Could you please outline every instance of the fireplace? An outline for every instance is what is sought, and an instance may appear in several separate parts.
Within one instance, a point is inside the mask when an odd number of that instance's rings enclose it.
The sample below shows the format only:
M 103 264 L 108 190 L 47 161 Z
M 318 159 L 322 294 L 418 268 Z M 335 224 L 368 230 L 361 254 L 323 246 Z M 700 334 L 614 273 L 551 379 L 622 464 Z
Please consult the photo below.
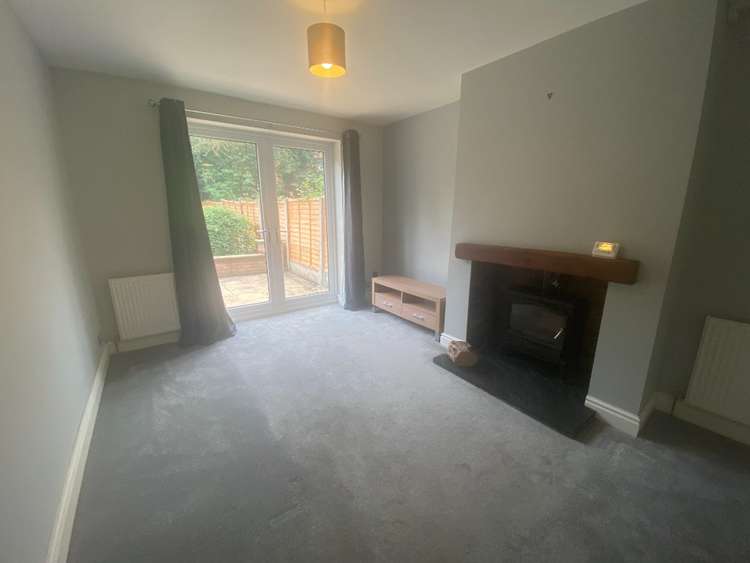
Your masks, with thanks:
M 472 267 L 469 306 L 467 340 L 483 354 L 498 355 L 513 355 L 549 365 L 540 367 L 547 372 L 549 366 L 555 366 L 558 376 L 587 384 L 591 370 L 607 288 L 606 282 L 582 277 L 481 262 L 475 262 Z
M 445 353 L 434 358 L 436 364 L 565 435 L 576 436 L 595 414 L 585 404 L 603 312 L 608 283 L 632 284 L 636 282 L 639 265 L 637 261 L 624 259 L 606 259 L 562 252 L 465 243 L 456 244 L 456 258 L 471 261 L 466 339 L 479 353 L 479 362 L 471 368 L 454 364 Z

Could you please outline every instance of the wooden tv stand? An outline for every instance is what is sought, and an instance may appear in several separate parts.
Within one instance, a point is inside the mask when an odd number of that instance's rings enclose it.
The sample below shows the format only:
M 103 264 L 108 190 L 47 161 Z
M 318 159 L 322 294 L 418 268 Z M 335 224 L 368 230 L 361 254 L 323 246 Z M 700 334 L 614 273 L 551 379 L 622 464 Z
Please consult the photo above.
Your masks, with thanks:
M 445 289 L 439 286 L 418 281 L 411 278 L 400 276 L 380 276 L 372 278 L 372 305 L 374 311 L 383 310 L 391 313 L 429 329 L 433 330 L 438 341 L 443 330 L 445 309 Z

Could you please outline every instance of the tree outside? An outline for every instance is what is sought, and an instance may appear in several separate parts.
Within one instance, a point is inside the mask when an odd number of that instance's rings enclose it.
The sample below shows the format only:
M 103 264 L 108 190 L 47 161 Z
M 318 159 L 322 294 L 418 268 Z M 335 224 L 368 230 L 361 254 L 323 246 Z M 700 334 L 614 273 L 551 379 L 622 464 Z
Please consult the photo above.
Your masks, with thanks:
M 197 179 L 202 200 L 257 200 L 259 196 L 259 178 L 257 152 L 257 147 L 254 143 L 224 140 L 198 136 L 190 136 Z M 324 196 L 324 156 L 322 151 L 276 146 L 273 150 L 278 198 L 317 198 Z
M 321 151 L 284 147 L 274 147 L 274 157 L 277 191 L 278 198 L 318 198 L 324 196 L 324 156 Z
M 253 143 L 232 141 L 196 136 L 191 136 L 191 142 L 196 174 L 202 200 L 215 200 L 228 199 L 232 200 L 249 199 L 253 200 L 259 197 L 259 185 L 257 157 L 257 146 Z

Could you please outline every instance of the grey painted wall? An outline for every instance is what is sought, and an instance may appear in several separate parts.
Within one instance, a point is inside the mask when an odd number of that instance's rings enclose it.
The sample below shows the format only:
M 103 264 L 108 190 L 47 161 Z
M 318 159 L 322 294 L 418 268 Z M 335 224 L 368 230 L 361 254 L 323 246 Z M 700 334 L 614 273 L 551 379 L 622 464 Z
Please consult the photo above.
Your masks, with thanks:
M 37 52 L 6 3 L 0 0 L 0 110 L 2 114 L 2 134 L 0 138 L 0 254 L 3 263 L 0 279 L 0 545 L 0 560 L 16 563 L 38 563 L 44 561 L 79 423 L 92 385 L 98 353 L 97 328 L 90 288 L 80 261 L 78 240 L 72 223 L 64 170 L 58 145 L 58 131 L 47 71 Z
M 750 94 L 750 42 L 739 38 L 750 36 L 750 17 L 739 27 L 728 28 L 726 24 L 726 3 L 721 1 L 717 20 L 717 31 L 699 144 L 680 228 L 649 380 L 651 388 L 681 397 L 686 393 L 706 314 L 750 323 L 750 261 L 747 254 L 750 241 Z
M 709 60 L 716 2 L 701 0 L 651 0 L 465 74 L 462 86 L 452 244 L 463 241 L 590 253 L 594 240 L 619 240 L 626 256 L 642 261 L 639 282 L 632 287 L 610 283 L 589 394 L 628 411 L 639 412 L 695 148 Z M 465 336 L 470 267 L 468 262 L 450 259 L 446 332 L 461 338 Z
M 86 256 L 94 286 L 103 335 L 109 339 L 115 338 L 116 330 L 107 281 L 111 277 L 146 274 L 171 271 L 171 256 L 158 124 L 158 112 L 147 105 L 148 98 L 174 97 L 184 100 L 189 108 L 224 114 L 236 115 L 338 131 L 353 127 L 360 131 L 366 272 L 381 270 L 382 222 L 382 129 L 346 120 L 149 82 L 85 72 L 55 69 L 53 75 L 72 186 L 75 192 L 79 219 L 84 235 Z
M 399 274 L 442 285 L 447 284 L 447 276 L 454 189 L 459 107 L 458 101 L 385 127 L 383 157 L 384 164 L 383 259 L 385 272 Z

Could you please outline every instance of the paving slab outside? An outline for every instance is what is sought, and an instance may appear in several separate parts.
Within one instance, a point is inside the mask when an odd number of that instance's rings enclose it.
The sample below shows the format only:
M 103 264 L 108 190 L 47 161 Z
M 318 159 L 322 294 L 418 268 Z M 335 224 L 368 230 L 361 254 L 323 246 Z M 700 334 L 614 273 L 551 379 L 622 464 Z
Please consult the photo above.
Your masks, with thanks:
M 269 300 L 268 277 L 266 273 L 224 277 L 219 279 L 226 308 L 267 302 Z M 289 271 L 284 271 L 285 296 L 289 298 L 308 296 L 328 292 L 327 288 L 319 284 L 306 279 Z

